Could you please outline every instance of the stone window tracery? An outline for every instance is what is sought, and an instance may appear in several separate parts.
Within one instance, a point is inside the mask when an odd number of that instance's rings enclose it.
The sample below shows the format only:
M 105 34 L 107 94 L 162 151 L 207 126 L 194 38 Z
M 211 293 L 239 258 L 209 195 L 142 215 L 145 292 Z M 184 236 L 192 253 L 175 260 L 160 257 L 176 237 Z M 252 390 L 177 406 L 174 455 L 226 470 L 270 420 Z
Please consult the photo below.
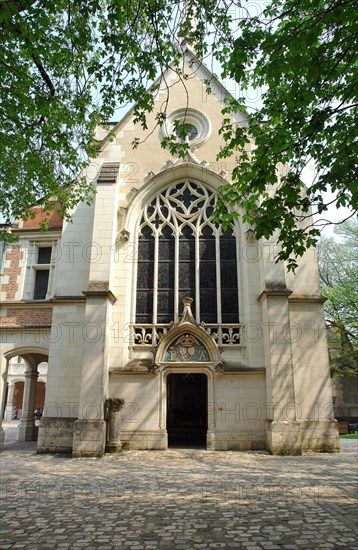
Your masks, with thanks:
M 136 324 L 167 324 L 178 319 L 181 314 L 182 300 L 183 296 L 191 296 L 194 300 L 194 314 L 197 321 L 215 325 L 226 323 L 239 323 L 238 283 L 236 234 L 231 230 L 224 232 L 210 220 L 215 201 L 215 193 L 202 185 L 186 180 L 179 183 L 175 183 L 158 193 L 145 207 L 139 223 L 136 304 Z

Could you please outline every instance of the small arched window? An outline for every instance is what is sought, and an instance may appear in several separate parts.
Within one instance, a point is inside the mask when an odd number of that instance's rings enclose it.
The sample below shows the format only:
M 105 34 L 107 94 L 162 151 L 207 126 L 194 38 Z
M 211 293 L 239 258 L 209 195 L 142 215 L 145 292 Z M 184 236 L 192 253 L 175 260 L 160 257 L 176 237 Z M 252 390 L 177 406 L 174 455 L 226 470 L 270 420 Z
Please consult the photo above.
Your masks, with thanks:
M 210 220 L 215 201 L 215 194 L 204 186 L 187 180 L 172 185 L 156 195 L 144 209 L 139 226 L 136 305 L 136 324 L 165 324 L 178 320 L 182 310 L 182 297 L 189 296 L 194 299 L 193 309 L 197 322 L 204 322 L 208 324 L 239 323 L 237 254 L 236 237 L 231 229 L 224 232 Z

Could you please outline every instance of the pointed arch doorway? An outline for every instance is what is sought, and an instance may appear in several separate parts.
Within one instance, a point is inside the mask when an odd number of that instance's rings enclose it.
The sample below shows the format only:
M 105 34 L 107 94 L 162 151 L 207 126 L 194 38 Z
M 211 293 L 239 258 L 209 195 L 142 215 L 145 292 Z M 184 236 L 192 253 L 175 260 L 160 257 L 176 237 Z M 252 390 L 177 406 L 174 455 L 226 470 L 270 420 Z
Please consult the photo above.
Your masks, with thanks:
M 168 448 L 176 447 L 206 448 L 206 438 L 208 426 L 208 382 L 207 375 L 202 373 L 194 373 L 190 372 L 186 373 L 170 373 L 167 377 L 167 418 L 166 427 L 168 435 Z

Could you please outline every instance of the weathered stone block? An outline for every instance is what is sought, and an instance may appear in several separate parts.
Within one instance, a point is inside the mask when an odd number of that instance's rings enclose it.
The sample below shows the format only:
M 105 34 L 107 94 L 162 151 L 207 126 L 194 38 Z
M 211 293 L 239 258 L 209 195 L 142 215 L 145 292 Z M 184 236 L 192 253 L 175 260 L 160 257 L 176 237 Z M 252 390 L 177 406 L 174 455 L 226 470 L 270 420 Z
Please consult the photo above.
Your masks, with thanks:
M 263 450 L 266 448 L 265 437 L 265 433 L 255 432 L 243 432 L 239 433 L 227 432 L 208 432 L 207 437 L 207 449 L 210 450 L 224 451 L 229 450 L 234 451 Z
M 71 453 L 73 444 L 74 423 L 77 418 L 59 417 L 61 418 L 42 417 L 40 421 L 38 440 L 37 449 L 37 453 L 41 454 L 46 453 Z
M 136 432 L 122 431 L 121 436 L 122 448 L 125 450 L 132 450 L 136 449 L 141 450 L 164 450 L 168 448 L 168 439 L 166 431 L 138 431 Z
M 273 455 L 301 455 L 302 453 L 301 436 L 300 423 L 291 421 L 280 421 L 266 420 L 266 442 L 267 448 Z
M 75 422 L 74 427 L 73 445 L 72 456 L 77 458 L 82 457 L 100 457 L 104 455 L 105 444 L 106 424 L 104 420 L 98 420 L 80 419 Z
M 301 427 L 302 449 L 305 452 L 339 452 L 340 448 L 338 422 L 335 420 L 329 420 L 327 421 L 301 421 Z

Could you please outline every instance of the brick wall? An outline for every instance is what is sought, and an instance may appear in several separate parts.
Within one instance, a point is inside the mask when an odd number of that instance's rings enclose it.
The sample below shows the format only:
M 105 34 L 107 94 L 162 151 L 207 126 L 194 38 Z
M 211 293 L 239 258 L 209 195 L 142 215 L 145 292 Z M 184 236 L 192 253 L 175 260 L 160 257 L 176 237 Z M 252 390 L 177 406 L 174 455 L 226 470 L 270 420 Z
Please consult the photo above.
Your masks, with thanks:
M 19 286 L 18 283 L 18 278 L 21 274 L 21 270 L 20 263 L 23 258 L 24 253 L 20 246 L 14 245 L 7 252 L 6 257 L 6 261 L 10 263 L 7 268 L 6 266 L 3 273 L 4 277 L 8 277 L 8 283 L 3 283 L 2 287 L 2 291 L 6 293 L 5 300 L 14 300 L 17 291 Z
M 0 326 L 7 327 L 23 327 L 27 325 L 47 325 L 51 324 L 52 318 L 52 308 L 26 308 L 21 309 L 17 308 L 8 308 L 6 317 L 0 317 Z

